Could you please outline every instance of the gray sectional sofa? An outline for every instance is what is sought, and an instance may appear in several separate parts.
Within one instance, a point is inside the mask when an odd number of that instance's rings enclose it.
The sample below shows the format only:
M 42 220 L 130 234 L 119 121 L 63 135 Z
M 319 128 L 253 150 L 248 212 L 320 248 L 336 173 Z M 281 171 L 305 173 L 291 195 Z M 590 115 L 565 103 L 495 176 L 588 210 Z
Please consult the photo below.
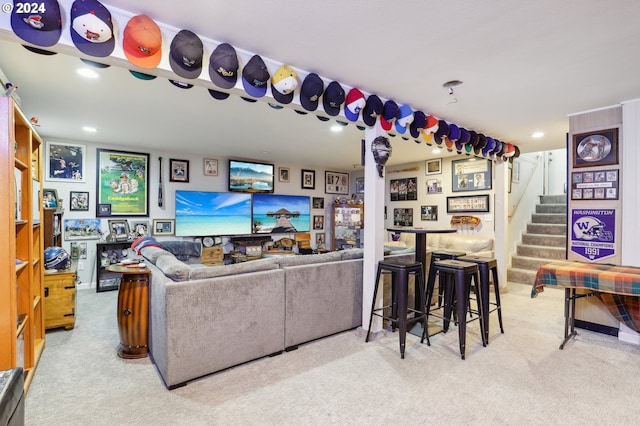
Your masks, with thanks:
M 190 380 L 262 357 L 280 353 L 293 348 L 302 343 L 360 326 L 362 313 L 362 250 L 355 249 L 321 254 L 277 257 L 224 266 L 205 266 L 178 259 L 175 255 L 159 247 L 144 247 L 140 252 L 151 270 L 149 340 L 151 357 L 167 387 L 171 389 L 185 384 Z

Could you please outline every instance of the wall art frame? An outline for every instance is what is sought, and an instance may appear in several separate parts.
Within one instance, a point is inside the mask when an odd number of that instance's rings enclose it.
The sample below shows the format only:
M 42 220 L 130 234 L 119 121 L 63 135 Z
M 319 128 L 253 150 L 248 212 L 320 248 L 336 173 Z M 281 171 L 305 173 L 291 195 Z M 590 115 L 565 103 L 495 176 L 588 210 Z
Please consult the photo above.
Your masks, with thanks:
M 574 168 L 610 165 L 618 164 L 618 128 L 608 129 L 583 133 L 573 135 L 573 139 L 572 155 Z
M 303 169 L 301 171 L 301 188 L 304 189 L 315 189 L 315 170 Z
M 83 191 L 70 191 L 70 196 L 69 205 L 70 211 L 89 211 L 89 201 L 90 193 Z
M 169 162 L 170 178 L 170 182 L 176 182 L 189 183 L 189 160 L 174 159 L 170 159 Z
M 485 194 L 483 195 L 455 196 L 449 196 L 446 198 L 447 204 L 447 213 L 470 212 L 490 212 L 489 198 L 489 194 Z
M 279 167 L 278 170 L 278 180 L 279 182 L 288 183 L 290 182 L 290 169 L 285 167 Z
M 108 220 L 109 233 L 110 237 L 110 241 L 114 242 L 121 242 L 129 240 L 129 225 L 127 220 L 122 219 L 114 219 L 112 220 Z
M 96 171 L 97 198 L 96 203 L 97 208 L 96 215 L 101 217 L 108 216 L 148 216 L 149 208 L 149 154 L 97 148 L 96 159 L 97 164 Z
M 349 173 L 337 172 L 329 171 L 325 171 L 325 193 L 330 194 L 349 194 Z
M 157 236 L 170 236 L 175 234 L 175 219 L 153 219 L 152 230 L 152 235 Z
M 46 143 L 46 181 L 70 182 L 68 183 L 76 182 L 85 183 L 86 145 L 48 141 Z
M 57 190 L 52 188 L 43 188 L 43 208 L 54 208 L 58 209 L 60 206 Z
M 432 175 L 441 174 L 442 172 L 442 161 L 441 157 L 436 159 L 425 160 L 425 175 Z
M 473 158 L 457 160 L 452 160 L 452 192 L 476 191 L 483 190 L 488 190 L 492 189 L 492 162 L 489 160 L 485 160 Z
M 203 161 L 203 172 L 204 176 L 218 176 L 218 160 L 216 159 L 208 158 L 204 158 Z

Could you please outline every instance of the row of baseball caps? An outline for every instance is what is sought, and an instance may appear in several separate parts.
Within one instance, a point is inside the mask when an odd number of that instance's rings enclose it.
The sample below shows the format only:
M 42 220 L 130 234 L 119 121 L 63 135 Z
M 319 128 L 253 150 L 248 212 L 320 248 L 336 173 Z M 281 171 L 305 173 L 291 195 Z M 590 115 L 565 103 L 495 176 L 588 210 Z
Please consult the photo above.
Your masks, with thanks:
M 367 97 L 357 88 L 351 88 L 347 94 L 338 81 L 329 82 L 325 90 L 324 81 L 315 73 L 309 73 L 304 79 L 299 91 L 300 104 L 306 111 L 316 111 L 321 97 L 324 111 L 328 116 L 338 116 L 344 103 L 344 115 L 349 121 L 357 122 L 361 113 L 363 122 L 368 126 L 374 126 L 378 118 L 384 131 L 395 131 L 403 136 L 408 129 L 413 138 L 423 137 L 427 142 L 444 143 L 448 149 L 490 157 L 514 158 L 520 155 L 518 147 L 457 126 L 390 100 L 383 102 L 375 93 Z M 73 43 L 81 52 L 94 57 L 110 57 L 115 47 L 115 39 L 111 14 L 103 4 L 96 0 L 76 0 L 72 3 L 70 15 L 70 33 Z M 25 3 L 15 0 L 11 18 L 11 26 L 16 35 L 29 43 L 43 47 L 53 46 L 59 41 L 62 31 L 62 14 L 57 0 L 43 0 L 37 3 L 31 3 L 36 9 L 24 7 Z M 283 104 L 291 103 L 299 83 L 297 72 L 290 65 L 282 64 L 271 77 L 267 66 L 259 55 L 253 55 L 242 69 L 242 82 L 244 90 L 252 97 L 259 98 L 266 95 L 268 84 L 270 79 L 273 99 Z M 156 68 L 160 63 L 162 56 L 162 34 L 158 25 L 146 14 L 131 17 L 124 28 L 122 46 L 126 59 L 135 66 L 148 69 Z M 203 65 L 204 47 L 198 35 L 188 30 L 181 30 L 173 38 L 170 47 L 169 62 L 174 74 L 186 79 L 196 79 L 201 75 Z M 221 43 L 210 54 L 208 71 L 212 83 L 223 89 L 231 89 L 236 85 L 240 64 L 234 47 L 227 43 Z

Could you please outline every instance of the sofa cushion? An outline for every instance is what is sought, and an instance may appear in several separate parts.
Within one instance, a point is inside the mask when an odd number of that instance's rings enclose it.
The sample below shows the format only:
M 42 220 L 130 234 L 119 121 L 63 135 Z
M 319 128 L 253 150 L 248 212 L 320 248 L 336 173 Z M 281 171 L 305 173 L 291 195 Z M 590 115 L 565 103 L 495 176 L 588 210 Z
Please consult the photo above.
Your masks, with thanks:
M 186 265 L 189 271 L 188 273 L 189 279 L 194 280 L 241 274 L 245 273 L 278 269 L 278 263 L 272 259 L 262 259 L 252 261 L 220 266 L 206 266 L 198 267 L 194 266 L 190 267 Z
M 363 258 L 364 253 L 364 249 L 360 248 L 352 248 L 350 249 L 342 250 L 337 253 L 341 253 L 341 259 L 344 260 L 358 259 Z
M 280 267 L 284 267 L 310 264 L 321 263 L 336 261 L 340 261 L 342 256 L 340 252 L 327 252 L 329 253 L 324 253 L 312 255 L 293 255 L 281 256 L 273 259 L 279 263 Z
M 146 259 L 152 263 L 156 265 L 157 258 L 162 255 L 167 255 L 171 254 L 166 250 L 157 246 L 146 246 L 140 250 L 140 254 Z
M 175 281 L 185 281 L 189 279 L 190 266 L 179 260 L 172 254 L 159 255 L 154 265 L 163 272 L 165 276 Z

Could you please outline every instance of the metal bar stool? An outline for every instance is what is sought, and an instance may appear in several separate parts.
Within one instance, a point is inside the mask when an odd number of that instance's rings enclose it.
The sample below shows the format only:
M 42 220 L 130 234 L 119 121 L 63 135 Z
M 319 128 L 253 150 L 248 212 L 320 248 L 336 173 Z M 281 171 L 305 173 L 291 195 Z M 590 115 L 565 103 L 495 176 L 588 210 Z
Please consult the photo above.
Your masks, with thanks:
M 406 342 L 407 323 L 422 320 L 423 330 L 427 330 L 427 313 L 425 309 L 425 295 L 423 266 L 421 262 L 394 260 L 378 261 L 376 280 L 376 284 L 374 290 L 367 336 L 365 341 L 368 342 L 369 340 L 374 315 L 382 318 L 391 321 L 393 328 L 397 325 L 399 332 L 400 350 L 401 358 L 404 358 Z M 375 307 L 378 289 L 380 285 L 380 277 L 385 274 L 391 274 L 392 278 L 392 293 L 396 295 L 392 299 L 392 304 L 388 306 L 384 306 L 376 309 Z M 420 305 L 414 309 L 408 307 L 409 274 L 415 274 L 415 290 L 420 296 Z M 391 308 L 391 316 L 384 316 L 384 310 Z M 409 320 L 407 316 L 411 313 L 419 314 Z M 425 338 L 424 332 L 420 341 L 423 343 Z M 430 345 L 428 334 L 427 335 L 427 344 Z
M 489 338 L 489 314 L 493 312 L 497 311 L 501 333 L 504 333 L 501 309 L 499 284 L 498 279 L 497 260 L 493 258 L 470 255 L 458 258 L 458 260 L 475 263 L 477 264 L 479 269 L 483 311 L 484 323 L 485 342 L 488 344 Z M 490 301 L 489 291 L 490 287 L 489 278 L 491 272 L 493 280 L 495 301 Z
M 465 359 L 466 339 L 466 317 L 472 278 L 476 284 L 474 288 L 477 302 L 479 316 L 474 319 L 480 319 L 481 339 L 484 347 L 486 346 L 484 338 L 484 327 L 482 303 L 481 291 L 479 283 L 479 270 L 477 264 L 458 260 L 449 259 L 433 262 L 434 273 L 445 279 L 440 281 L 440 284 L 444 284 L 444 294 L 445 298 L 444 307 L 444 315 L 432 314 L 430 305 L 427 303 L 427 316 L 432 315 L 443 319 L 443 331 L 447 331 L 450 323 L 454 302 L 456 307 L 457 314 L 454 321 L 458 326 L 460 353 L 463 360 Z M 428 282 L 427 291 L 427 300 L 433 295 L 435 280 Z
M 431 252 L 431 258 L 427 284 L 428 287 L 431 282 L 433 282 L 435 287 L 435 281 L 436 276 L 434 267 L 433 266 L 436 261 L 443 260 L 454 260 L 459 257 L 466 256 L 466 252 L 451 251 L 443 250 L 437 250 Z M 438 287 L 438 307 L 441 307 L 442 305 L 444 286 L 439 284 Z M 430 298 L 427 299 L 427 304 L 431 304 L 432 302 Z

